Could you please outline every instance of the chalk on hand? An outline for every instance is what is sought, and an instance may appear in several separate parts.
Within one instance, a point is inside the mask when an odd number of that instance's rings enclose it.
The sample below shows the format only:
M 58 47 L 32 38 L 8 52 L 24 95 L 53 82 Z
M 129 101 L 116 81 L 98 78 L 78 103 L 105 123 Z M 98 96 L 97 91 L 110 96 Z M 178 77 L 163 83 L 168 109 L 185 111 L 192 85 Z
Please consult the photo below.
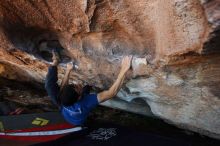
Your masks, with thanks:
M 72 62 L 74 69 L 78 69 L 80 67 L 78 66 L 76 61 L 72 61 Z

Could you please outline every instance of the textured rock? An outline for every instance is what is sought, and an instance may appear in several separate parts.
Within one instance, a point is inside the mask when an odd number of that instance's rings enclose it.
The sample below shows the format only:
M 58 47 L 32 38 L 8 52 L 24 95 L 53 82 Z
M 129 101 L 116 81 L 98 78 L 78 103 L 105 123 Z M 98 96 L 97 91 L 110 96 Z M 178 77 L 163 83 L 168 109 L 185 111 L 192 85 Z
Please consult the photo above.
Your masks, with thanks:
M 110 100 L 104 104 L 111 106 L 120 108 L 119 101 L 131 102 L 138 99 L 145 101 L 154 115 L 178 126 L 198 132 L 216 138 L 220 138 L 220 67 L 219 62 L 220 56 L 219 31 L 220 25 L 219 0 L 136 0 L 132 1 L 126 0 L 65 0 L 31 1 L 19 0 L 15 1 L 1 0 L 0 5 L 0 75 L 8 78 L 31 82 L 44 82 L 47 68 L 51 55 L 51 48 L 56 47 L 62 49 L 63 60 L 59 68 L 59 80 L 63 77 L 65 63 L 72 59 L 76 61 L 79 67 L 77 71 L 71 74 L 71 79 L 72 83 L 90 84 L 102 89 L 108 88 L 116 78 L 119 71 L 120 61 L 123 56 L 132 54 L 134 57 L 132 64 L 133 72 L 129 74 L 123 89 L 119 92 L 118 97 L 112 105 Z

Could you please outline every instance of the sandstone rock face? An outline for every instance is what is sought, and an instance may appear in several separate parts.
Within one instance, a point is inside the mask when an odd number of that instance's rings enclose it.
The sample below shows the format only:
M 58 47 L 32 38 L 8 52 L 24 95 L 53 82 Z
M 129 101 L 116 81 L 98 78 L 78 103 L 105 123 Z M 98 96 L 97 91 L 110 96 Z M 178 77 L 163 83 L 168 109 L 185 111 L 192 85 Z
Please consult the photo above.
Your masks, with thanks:
M 59 79 L 63 78 L 65 63 L 72 59 L 76 61 L 79 67 L 77 71 L 71 74 L 71 81 L 74 83 L 89 84 L 102 89 L 108 88 L 116 78 L 119 71 L 121 58 L 126 55 L 133 55 L 134 57 L 132 64 L 133 70 L 128 76 L 125 84 L 114 100 L 108 101 L 103 105 L 130 110 L 125 106 L 130 102 L 137 104 L 136 100 L 140 99 L 144 101 L 146 108 L 134 107 L 133 111 L 139 112 L 136 108 L 140 108 L 143 114 L 152 113 L 154 115 L 180 127 L 188 129 L 216 138 L 220 138 L 220 66 L 219 62 L 220 58 L 220 31 L 220 4 L 219 0 L 102 0 L 65 0 L 31 1 L 19 0 L 15 1 L 1 0 L 0 7 L 0 74 L 6 78 L 30 82 L 44 82 L 47 69 L 50 60 L 52 48 L 61 48 L 63 60 L 59 67 Z

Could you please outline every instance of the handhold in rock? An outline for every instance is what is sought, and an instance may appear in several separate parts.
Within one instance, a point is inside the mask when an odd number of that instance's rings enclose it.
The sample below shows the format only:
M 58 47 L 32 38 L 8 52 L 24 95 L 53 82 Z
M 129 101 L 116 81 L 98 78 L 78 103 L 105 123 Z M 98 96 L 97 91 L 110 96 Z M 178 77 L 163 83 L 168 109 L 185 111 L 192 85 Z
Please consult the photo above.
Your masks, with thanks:
M 61 61 L 59 62 L 64 63 L 70 62 L 71 58 L 67 55 L 66 54 L 65 52 L 64 54 L 64 49 L 60 44 L 58 41 L 59 40 L 45 40 L 47 41 L 43 41 L 39 44 L 39 48 L 38 49 L 40 54 L 39 54 L 41 58 L 49 62 L 53 61 L 52 60 L 52 50 L 56 50 L 58 53 L 61 60 Z
M 148 75 L 152 72 L 152 70 L 151 66 L 149 66 L 146 58 L 139 58 L 133 57 L 132 61 L 133 77 L 139 76 Z
M 147 61 L 146 58 L 137 58 L 133 57 L 132 62 L 132 67 L 136 68 L 138 66 L 142 64 L 145 65 L 147 65 Z

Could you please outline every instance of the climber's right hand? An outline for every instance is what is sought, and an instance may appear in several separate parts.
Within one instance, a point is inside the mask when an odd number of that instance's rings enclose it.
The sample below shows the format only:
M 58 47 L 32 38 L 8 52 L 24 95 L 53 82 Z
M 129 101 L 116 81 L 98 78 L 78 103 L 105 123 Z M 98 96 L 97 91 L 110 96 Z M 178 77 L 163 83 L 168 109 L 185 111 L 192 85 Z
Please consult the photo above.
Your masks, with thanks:
M 121 67 L 121 71 L 124 73 L 126 73 L 130 68 L 131 67 L 132 55 L 128 56 L 125 56 L 122 60 Z
M 67 70 L 69 70 L 69 71 L 73 69 L 74 66 L 72 62 L 68 62 L 70 63 L 67 63 Z

